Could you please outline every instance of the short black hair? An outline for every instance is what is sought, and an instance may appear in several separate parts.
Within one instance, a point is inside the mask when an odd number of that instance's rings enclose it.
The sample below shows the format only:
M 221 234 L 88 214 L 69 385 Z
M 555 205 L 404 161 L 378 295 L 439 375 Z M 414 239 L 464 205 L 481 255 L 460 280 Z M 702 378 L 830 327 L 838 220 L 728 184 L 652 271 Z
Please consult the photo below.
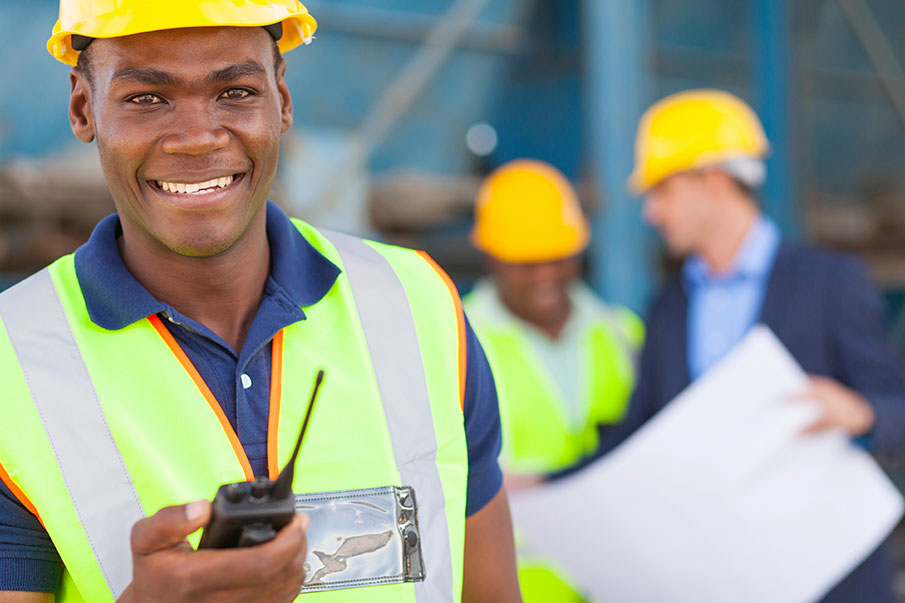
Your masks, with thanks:
M 79 52 L 76 67 L 87 79 L 92 92 L 94 91 L 94 85 L 93 70 L 90 57 L 92 46 L 89 41 L 88 46 Z M 278 70 L 283 59 L 279 47 L 278 40 L 273 40 L 272 44 L 273 66 L 275 75 Z

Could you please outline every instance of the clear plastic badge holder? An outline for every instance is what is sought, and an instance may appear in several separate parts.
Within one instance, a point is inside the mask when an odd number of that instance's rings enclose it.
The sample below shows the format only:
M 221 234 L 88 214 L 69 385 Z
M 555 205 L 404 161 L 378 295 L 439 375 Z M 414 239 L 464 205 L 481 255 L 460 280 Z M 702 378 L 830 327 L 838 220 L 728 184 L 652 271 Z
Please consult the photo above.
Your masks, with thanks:
M 421 581 L 425 578 L 417 519 L 417 506 L 414 490 L 409 487 L 391 487 L 295 495 L 295 511 L 306 513 L 310 518 L 310 526 L 307 534 L 308 552 L 305 563 L 306 576 L 301 592 L 344 589 L 353 587 Z

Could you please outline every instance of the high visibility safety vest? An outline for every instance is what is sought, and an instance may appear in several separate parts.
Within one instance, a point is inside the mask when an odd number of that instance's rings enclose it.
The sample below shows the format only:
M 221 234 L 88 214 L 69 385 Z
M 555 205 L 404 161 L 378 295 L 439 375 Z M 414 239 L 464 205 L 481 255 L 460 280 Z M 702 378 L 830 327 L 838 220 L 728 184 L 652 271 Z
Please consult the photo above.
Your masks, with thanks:
M 634 382 L 634 358 L 643 338 L 644 326 L 636 315 L 623 308 L 616 309 L 600 304 L 595 316 L 581 335 L 580 366 L 576 368 L 580 381 L 580 405 L 582 421 L 577 424 L 570 419 L 569 407 L 548 368 L 532 348 L 522 325 L 510 317 L 500 317 L 494 310 L 496 302 L 487 298 L 497 294 L 484 284 L 463 299 L 467 314 L 488 358 L 497 387 L 503 436 L 503 446 L 500 461 L 504 471 L 533 474 L 549 473 L 564 469 L 595 450 L 599 438 L 597 424 L 617 424 L 623 417 Z
M 131 582 L 130 530 L 135 521 L 167 506 L 213 496 L 219 485 L 254 477 L 242 447 L 218 404 L 179 347 L 155 315 L 117 331 L 108 331 L 91 322 L 70 254 L 0 295 L 0 374 L 3 384 L 3 417 L 0 421 L 0 474 L 12 491 L 41 519 L 65 565 L 57 601 L 113 601 Z M 318 230 L 294 220 L 306 240 L 344 271 L 324 298 L 304 310 L 308 319 L 289 326 L 274 338 L 267 462 L 272 479 L 291 454 L 318 368 L 327 371 L 295 470 L 294 492 L 320 492 L 400 485 L 415 488 L 426 581 L 306 593 L 304 601 L 432 602 L 461 600 L 467 469 L 467 453 L 461 404 L 464 387 L 464 322 L 453 285 L 427 255 Z
M 463 300 L 469 319 L 487 355 L 497 387 L 503 436 L 503 446 L 500 460 L 504 471 L 532 474 L 550 473 L 567 467 L 595 449 L 598 442 L 597 424 L 617 423 L 623 416 L 634 381 L 634 356 L 644 336 L 643 324 L 637 316 L 625 309 L 612 309 L 594 301 L 595 317 L 581 335 L 578 374 L 581 378 L 581 422 L 577 424 L 570 417 L 569 406 L 549 369 L 534 350 L 521 324 L 502 310 L 498 295 L 490 282 L 483 281 Z M 585 599 L 571 581 L 565 571 L 543 556 L 543 552 L 527 548 L 516 527 L 519 584 L 525 603 L 585 603 Z

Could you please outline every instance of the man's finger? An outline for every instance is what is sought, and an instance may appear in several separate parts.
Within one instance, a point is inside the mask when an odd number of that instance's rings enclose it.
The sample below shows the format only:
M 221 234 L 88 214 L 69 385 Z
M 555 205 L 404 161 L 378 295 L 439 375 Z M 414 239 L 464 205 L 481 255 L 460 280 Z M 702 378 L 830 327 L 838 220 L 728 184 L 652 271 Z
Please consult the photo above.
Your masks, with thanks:
M 801 434 L 806 435 L 817 433 L 827 428 L 827 424 L 821 420 L 817 420 L 809 425 L 801 431 Z
M 192 572 L 199 576 L 218 576 L 220 588 L 225 589 L 265 583 L 273 579 L 300 559 L 303 561 L 307 548 L 306 533 L 309 521 L 307 515 L 297 514 L 290 523 L 281 530 L 273 540 L 264 544 L 246 548 L 216 550 L 212 549 L 201 550 L 192 555 Z
M 210 502 L 206 500 L 201 500 L 182 505 L 165 507 L 150 517 L 140 520 L 133 526 L 131 539 L 133 554 L 146 555 L 175 547 L 184 543 L 187 536 L 208 523 L 210 516 Z
M 799 391 L 791 395 L 786 398 L 793 401 L 820 401 L 822 397 L 835 383 L 832 379 L 816 375 L 808 375 L 808 384 Z
M 816 392 L 812 389 L 808 389 L 806 390 L 797 392 L 789 395 L 785 397 L 785 400 L 791 402 L 813 402 L 818 401 L 818 397 Z

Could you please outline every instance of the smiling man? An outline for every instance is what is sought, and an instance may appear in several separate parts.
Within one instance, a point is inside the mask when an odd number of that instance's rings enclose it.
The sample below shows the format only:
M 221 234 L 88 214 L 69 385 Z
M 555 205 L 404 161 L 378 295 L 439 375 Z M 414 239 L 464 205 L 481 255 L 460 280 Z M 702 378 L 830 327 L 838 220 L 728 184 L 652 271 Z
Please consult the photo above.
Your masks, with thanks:
M 496 459 L 501 444 L 493 376 L 448 279 L 426 255 L 323 231 L 288 217 L 267 199 L 278 161 L 280 137 L 293 123 L 282 53 L 311 40 L 316 24 L 297 0 L 125 0 L 118 2 L 63 0 L 48 50 L 72 68 L 69 118 L 78 139 L 96 144 L 118 212 L 99 223 L 88 243 L 0 296 L 0 374 L 5 382 L 0 442 L 0 601 L 293 601 L 303 588 L 310 601 L 519 601 L 508 509 Z M 266 544 L 233 550 L 195 550 L 199 529 L 211 520 L 209 499 L 220 484 L 275 475 L 289 458 L 317 370 L 327 371 L 295 473 L 294 491 L 321 495 L 335 513 L 300 515 Z M 390 536 L 366 554 L 344 556 L 339 571 L 322 571 L 339 542 L 359 542 L 377 533 Z

